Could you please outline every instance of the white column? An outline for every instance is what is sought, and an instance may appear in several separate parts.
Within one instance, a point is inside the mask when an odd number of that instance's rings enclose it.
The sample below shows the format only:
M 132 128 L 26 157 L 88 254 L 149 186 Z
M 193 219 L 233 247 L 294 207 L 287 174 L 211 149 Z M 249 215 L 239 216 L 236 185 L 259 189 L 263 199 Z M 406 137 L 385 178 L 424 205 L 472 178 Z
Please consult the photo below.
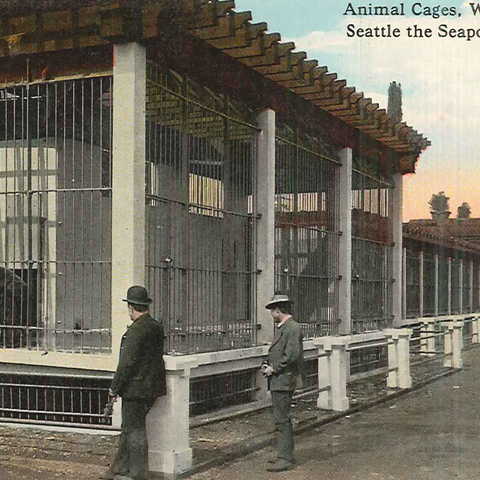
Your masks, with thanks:
M 444 366 L 452 368 L 462 368 L 463 366 L 462 352 L 463 348 L 463 328 L 464 322 L 460 321 L 454 321 L 450 322 L 444 322 L 443 325 L 447 327 L 447 332 L 445 336 L 445 353 Z
M 438 318 L 439 308 L 438 309 L 439 302 L 439 257 L 438 253 L 436 254 L 435 255 L 435 297 L 434 316 Z
M 462 314 L 463 312 L 463 272 L 464 266 L 463 259 L 460 259 L 459 270 L 459 313 Z
M 420 250 L 419 259 L 419 317 L 423 319 L 424 313 L 424 252 Z
M 407 315 L 407 305 L 406 307 L 407 299 L 407 276 L 406 272 L 407 258 L 407 252 L 406 248 L 403 248 L 402 263 L 402 305 L 403 319 L 406 319 Z
M 448 292 L 447 303 L 448 306 L 447 311 L 448 315 L 452 315 L 452 308 L 451 310 L 452 302 L 452 261 L 451 257 L 448 257 L 447 260 L 447 276 L 448 274 L 447 281 L 447 288 Z
M 145 257 L 145 109 L 146 87 L 146 56 L 144 47 L 135 43 L 115 46 L 115 62 L 113 72 L 113 112 L 112 221 L 112 353 L 117 356 L 121 338 L 129 322 L 126 306 L 122 299 L 125 298 L 128 287 L 135 284 L 144 285 Z
M 423 355 L 431 355 L 429 356 L 435 355 L 436 348 L 435 341 L 435 337 L 432 337 L 433 333 L 431 332 L 435 331 L 435 318 L 429 318 L 424 320 L 420 334 L 421 342 L 421 347 L 420 349 Z
M 479 334 L 479 327 L 480 317 L 476 316 L 478 317 L 473 318 L 471 325 L 472 325 L 472 344 L 476 344 L 480 343 Z
M 344 335 L 351 333 L 351 299 L 352 279 L 351 275 L 352 263 L 352 163 L 353 157 L 351 148 L 346 148 L 340 151 L 340 160 L 342 165 L 339 169 L 338 179 L 339 183 L 339 227 L 341 234 L 339 241 L 339 274 L 340 278 L 339 285 L 339 333 Z
M 473 284 L 474 267 L 473 260 L 470 260 L 469 269 L 470 274 L 469 275 L 469 298 L 468 313 L 472 313 L 473 311 L 473 288 L 474 282 Z
M 387 384 L 389 388 L 400 388 L 404 389 L 412 387 L 412 379 L 410 371 L 410 353 L 409 348 L 410 344 L 410 340 L 412 333 L 412 329 L 385 329 L 384 333 L 389 343 L 387 348 L 388 352 L 388 357 L 389 369 L 393 369 L 388 373 Z
M 257 319 L 260 329 L 257 333 L 257 343 L 264 343 L 269 342 L 273 339 L 274 331 L 274 323 L 270 314 L 265 308 L 266 303 L 270 300 L 274 293 L 274 261 L 275 239 L 275 111 L 267 109 L 258 116 L 258 123 L 261 130 L 258 136 L 256 174 L 256 201 L 254 205 L 254 213 L 261 216 L 257 221 L 256 239 L 257 257 L 257 268 L 259 273 L 257 277 L 256 312 Z
M 337 411 L 346 411 L 349 407 L 349 400 L 347 396 L 347 378 L 349 359 L 347 348 L 351 338 L 350 336 L 344 336 L 340 337 L 326 337 L 324 340 L 324 351 L 328 353 L 327 362 L 327 369 L 330 388 L 328 395 L 320 394 L 317 401 L 317 407 L 324 409 L 329 409 Z M 319 386 L 324 384 L 324 378 L 319 377 Z
M 392 278 L 394 282 L 392 288 L 393 306 L 392 304 L 393 322 L 393 327 L 400 327 L 402 323 L 402 283 L 403 278 L 402 271 L 404 262 L 402 258 L 403 246 L 403 183 L 403 175 L 399 173 L 394 175 L 395 185 L 392 197 L 392 205 L 393 243 L 393 256 L 392 260 L 393 266 Z
M 191 369 L 198 366 L 198 362 L 194 356 L 180 358 L 165 356 L 167 375 L 167 395 L 159 398 L 147 416 L 147 428 L 149 447 L 149 470 L 153 472 L 161 472 L 167 475 L 175 475 L 184 473 L 192 467 L 192 450 L 189 444 L 189 423 L 190 377 Z

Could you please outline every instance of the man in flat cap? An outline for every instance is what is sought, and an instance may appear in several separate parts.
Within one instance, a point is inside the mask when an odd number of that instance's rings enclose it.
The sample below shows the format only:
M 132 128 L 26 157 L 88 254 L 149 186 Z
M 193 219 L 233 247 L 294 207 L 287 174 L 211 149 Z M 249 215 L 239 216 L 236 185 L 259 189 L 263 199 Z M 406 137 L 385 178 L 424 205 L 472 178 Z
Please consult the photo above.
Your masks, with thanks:
M 267 303 L 266 308 L 269 309 L 277 327 L 275 336 L 269 349 L 268 364 L 262 367 L 263 375 L 268 376 L 273 406 L 273 416 L 277 432 L 277 459 L 266 470 L 276 472 L 292 469 L 294 462 L 294 447 L 293 430 L 291 418 L 291 406 L 293 394 L 297 386 L 297 380 L 303 376 L 303 337 L 301 328 L 292 318 L 292 302 L 287 295 L 277 295 L 272 296 L 271 301 Z
M 146 416 L 157 398 L 166 394 L 166 380 L 163 356 L 165 334 L 162 325 L 149 315 L 149 305 L 152 301 L 148 296 L 147 290 L 141 286 L 131 286 L 127 292 L 127 298 L 122 301 L 127 302 L 129 315 L 132 323 L 122 338 L 121 343 L 119 361 L 109 392 L 110 397 L 115 401 L 118 396 L 122 397 L 122 427 L 118 449 L 111 466 L 100 478 L 122 480 L 145 480 L 148 469 L 148 448 L 146 432 Z

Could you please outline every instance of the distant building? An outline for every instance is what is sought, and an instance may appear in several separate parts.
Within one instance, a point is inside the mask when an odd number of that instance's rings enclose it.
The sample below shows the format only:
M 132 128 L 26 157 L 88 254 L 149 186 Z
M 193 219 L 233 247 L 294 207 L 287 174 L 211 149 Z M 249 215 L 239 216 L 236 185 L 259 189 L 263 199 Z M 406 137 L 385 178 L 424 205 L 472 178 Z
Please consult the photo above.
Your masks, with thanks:
M 438 236 L 467 242 L 480 244 L 480 218 L 467 218 L 465 219 L 448 219 L 442 222 L 438 222 L 432 219 L 424 219 L 412 220 L 409 222 L 404 224 L 404 231 L 413 232 L 415 231 L 421 234 Z

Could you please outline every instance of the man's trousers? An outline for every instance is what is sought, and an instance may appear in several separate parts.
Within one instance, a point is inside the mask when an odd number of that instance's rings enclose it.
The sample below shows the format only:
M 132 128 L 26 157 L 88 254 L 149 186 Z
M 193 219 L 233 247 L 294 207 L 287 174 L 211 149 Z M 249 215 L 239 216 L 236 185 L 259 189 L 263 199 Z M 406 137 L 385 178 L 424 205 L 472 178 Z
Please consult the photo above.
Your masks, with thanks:
M 291 416 L 291 404 L 294 391 L 272 391 L 273 415 L 277 433 L 277 456 L 279 459 L 283 459 L 289 462 L 294 462 L 294 445 L 293 430 Z
M 128 476 L 135 480 L 144 480 L 148 471 L 148 448 L 146 430 L 146 415 L 153 405 L 154 400 L 134 400 L 122 399 L 122 423 L 120 439 L 118 449 L 115 457 L 110 469 L 112 473 Z

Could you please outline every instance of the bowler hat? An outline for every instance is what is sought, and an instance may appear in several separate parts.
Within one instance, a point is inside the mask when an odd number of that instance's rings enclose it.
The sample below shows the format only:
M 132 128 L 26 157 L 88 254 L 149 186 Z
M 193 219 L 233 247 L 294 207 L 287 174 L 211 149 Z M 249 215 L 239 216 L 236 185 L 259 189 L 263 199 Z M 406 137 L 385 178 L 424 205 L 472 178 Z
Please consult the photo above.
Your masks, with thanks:
M 148 296 L 147 290 L 142 286 L 131 286 L 127 292 L 127 298 L 122 300 L 131 304 L 140 305 L 149 305 L 152 301 Z
M 289 299 L 288 295 L 276 294 L 274 295 L 273 295 L 270 301 L 266 304 L 265 308 L 267 309 L 271 309 L 275 308 L 276 305 L 282 303 L 288 303 L 293 304 L 293 301 Z

